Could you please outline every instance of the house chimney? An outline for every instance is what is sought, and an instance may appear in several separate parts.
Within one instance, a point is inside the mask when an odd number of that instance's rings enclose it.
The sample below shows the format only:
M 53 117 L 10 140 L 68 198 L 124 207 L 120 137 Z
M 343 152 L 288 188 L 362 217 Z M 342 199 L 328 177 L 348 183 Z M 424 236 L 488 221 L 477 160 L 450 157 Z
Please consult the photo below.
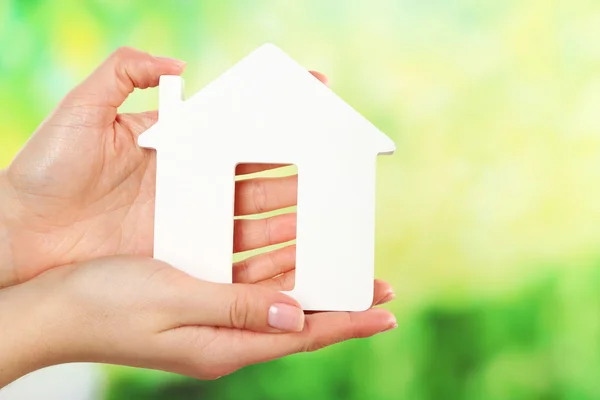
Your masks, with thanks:
M 159 114 L 162 116 L 168 115 L 173 109 L 183 101 L 183 80 L 180 76 L 164 75 L 160 77 L 159 84 Z

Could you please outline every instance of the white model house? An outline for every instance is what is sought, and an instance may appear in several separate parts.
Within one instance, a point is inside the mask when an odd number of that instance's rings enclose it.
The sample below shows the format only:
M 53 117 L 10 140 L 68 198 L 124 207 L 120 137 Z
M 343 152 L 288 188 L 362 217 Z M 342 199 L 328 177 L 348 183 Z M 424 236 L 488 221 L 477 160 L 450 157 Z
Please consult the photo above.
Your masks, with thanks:
M 373 298 L 376 160 L 378 154 L 392 154 L 396 147 L 391 140 L 295 61 L 274 45 L 266 44 L 257 49 L 188 100 L 183 100 L 183 80 L 175 76 L 161 76 L 159 88 L 159 121 L 139 137 L 139 146 L 157 149 L 157 175 L 154 256 L 194 276 L 205 280 L 227 283 L 232 282 L 233 217 L 234 210 L 235 168 L 238 163 L 271 163 L 294 164 L 298 167 L 297 246 L 295 288 L 288 294 L 296 299 L 305 310 L 358 311 L 369 308 Z

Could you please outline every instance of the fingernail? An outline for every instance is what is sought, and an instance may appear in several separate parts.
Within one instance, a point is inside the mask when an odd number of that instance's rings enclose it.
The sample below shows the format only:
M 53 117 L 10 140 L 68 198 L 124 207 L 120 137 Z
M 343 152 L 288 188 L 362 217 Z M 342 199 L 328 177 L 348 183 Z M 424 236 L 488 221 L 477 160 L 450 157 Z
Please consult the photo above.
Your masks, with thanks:
M 268 324 L 272 327 L 279 330 L 297 332 L 302 331 L 304 324 L 304 312 L 300 308 L 282 303 L 277 303 L 270 306 L 268 317 Z
M 184 61 L 172 58 L 157 56 L 159 57 L 155 57 L 155 58 L 169 62 L 174 64 L 177 66 L 181 67 L 185 65 L 187 63 Z
M 385 304 L 391 301 L 396 297 L 395 293 L 391 290 L 390 290 L 387 295 L 377 302 L 376 305 L 380 305 Z
M 385 332 L 393 330 L 397 328 L 398 326 L 397 322 L 395 318 L 396 317 L 391 317 L 393 318 L 390 318 L 388 327 L 382 331 L 382 333 Z

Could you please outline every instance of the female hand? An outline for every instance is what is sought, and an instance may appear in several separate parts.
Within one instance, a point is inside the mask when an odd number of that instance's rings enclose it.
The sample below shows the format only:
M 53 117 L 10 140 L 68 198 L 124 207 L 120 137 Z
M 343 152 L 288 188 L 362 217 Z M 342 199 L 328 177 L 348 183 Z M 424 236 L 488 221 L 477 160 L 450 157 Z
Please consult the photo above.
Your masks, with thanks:
M 161 74 L 179 75 L 185 66 L 181 61 L 156 57 L 130 48 L 120 48 L 82 83 L 67 95 L 52 114 L 45 120 L 6 171 L 0 172 L 0 288 L 24 282 L 53 267 L 111 255 L 152 255 L 156 160 L 154 151 L 137 147 L 137 137 L 157 121 L 157 111 L 134 114 L 118 114 L 118 108 L 135 88 L 156 87 Z M 237 183 L 236 215 L 253 214 L 296 205 L 296 176 L 282 178 L 245 180 Z M 292 214 L 272 218 L 267 224 L 260 220 L 236 222 L 235 235 L 236 251 L 242 251 L 295 239 L 295 218 Z M 275 165 L 239 165 L 237 174 L 247 174 L 276 166 Z M 293 259 L 294 248 L 287 248 L 287 257 Z M 327 82 L 321 74 L 312 73 L 321 81 Z
M 318 313 L 305 316 L 293 299 L 268 286 L 249 284 L 256 283 L 248 277 L 239 284 L 217 284 L 198 280 L 162 262 L 147 258 L 127 256 L 102 258 L 80 264 L 55 268 L 25 283 L 0 290 L 0 326 L 3 330 L 0 345 L 0 388 L 21 376 L 43 367 L 69 362 L 100 362 L 163 370 L 201 379 L 213 379 L 233 372 L 247 365 L 263 362 L 295 353 L 316 350 L 348 339 L 368 337 L 395 327 L 395 317 L 385 309 L 372 309 L 359 313 Z M 378 280 L 375 285 L 374 304 L 381 304 L 390 299 L 390 287 Z

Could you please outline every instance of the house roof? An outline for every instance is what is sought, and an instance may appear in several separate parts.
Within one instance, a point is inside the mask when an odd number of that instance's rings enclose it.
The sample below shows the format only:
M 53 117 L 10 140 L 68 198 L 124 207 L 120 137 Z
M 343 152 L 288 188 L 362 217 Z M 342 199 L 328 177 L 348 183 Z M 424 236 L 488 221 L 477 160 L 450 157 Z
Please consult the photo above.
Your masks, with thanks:
M 188 100 L 183 101 L 183 81 L 181 77 L 171 76 L 163 76 L 160 81 L 159 122 L 142 134 L 138 140 L 139 146 L 156 148 L 164 135 L 159 134 L 162 125 L 167 123 L 174 118 L 181 118 L 183 111 L 189 115 L 198 115 L 204 111 L 204 119 L 222 113 L 221 120 L 225 125 L 229 119 L 250 118 L 263 129 L 254 130 L 263 132 L 273 130 L 273 125 L 268 128 L 268 121 L 278 120 L 290 124 L 292 120 L 303 121 L 313 119 L 332 128 L 328 132 L 332 135 L 357 135 L 362 143 L 373 143 L 372 150 L 379 154 L 392 154 L 395 150 L 394 142 L 284 52 L 273 44 L 265 44 L 248 55 Z M 343 124 L 332 123 L 343 119 Z M 340 130 L 348 130 L 352 132 L 335 132 Z

